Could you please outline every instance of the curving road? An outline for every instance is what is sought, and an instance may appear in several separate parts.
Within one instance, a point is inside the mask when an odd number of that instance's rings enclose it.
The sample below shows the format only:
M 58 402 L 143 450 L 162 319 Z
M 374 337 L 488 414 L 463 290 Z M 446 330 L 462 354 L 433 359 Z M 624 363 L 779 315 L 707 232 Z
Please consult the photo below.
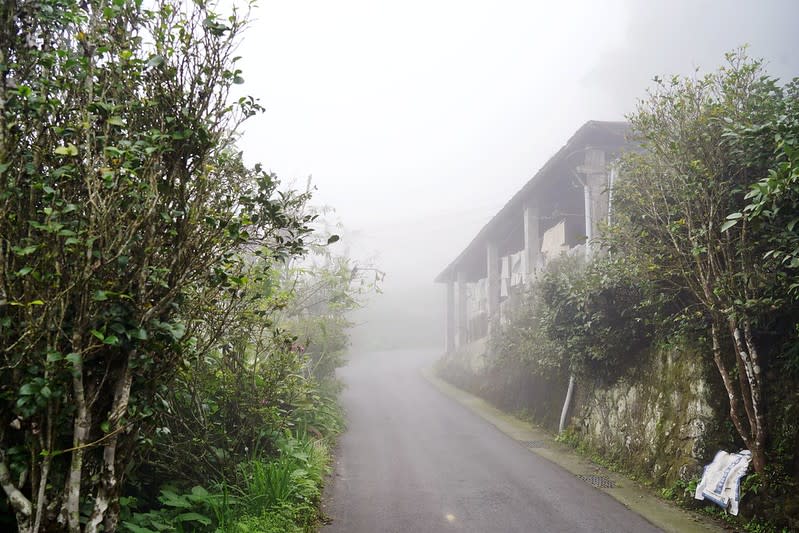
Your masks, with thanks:
M 333 521 L 323 529 L 323 533 L 530 532 L 650 532 L 661 531 L 607 495 L 593 488 L 566 471 L 533 453 L 433 387 L 421 376 L 419 370 L 435 361 L 436 353 L 417 351 L 395 351 L 363 354 L 352 358 L 350 365 L 339 372 L 347 387 L 341 396 L 348 418 L 348 431 L 341 437 L 335 473 L 326 491 L 326 512 Z

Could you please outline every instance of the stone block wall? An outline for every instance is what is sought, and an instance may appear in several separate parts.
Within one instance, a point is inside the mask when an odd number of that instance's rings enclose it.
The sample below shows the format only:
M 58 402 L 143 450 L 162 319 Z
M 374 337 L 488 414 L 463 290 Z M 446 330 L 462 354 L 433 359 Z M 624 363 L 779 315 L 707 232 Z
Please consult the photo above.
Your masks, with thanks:
M 611 383 L 583 380 L 579 383 L 577 401 L 573 409 L 570 430 L 580 443 L 607 459 L 621 464 L 660 485 L 669 485 L 678 479 L 687 480 L 701 471 L 701 466 L 717 450 L 708 448 L 716 428 L 718 391 L 714 383 L 708 381 L 708 369 L 704 367 L 702 358 L 688 349 L 672 346 L 652 350 L 644 355 L 621 377 Z

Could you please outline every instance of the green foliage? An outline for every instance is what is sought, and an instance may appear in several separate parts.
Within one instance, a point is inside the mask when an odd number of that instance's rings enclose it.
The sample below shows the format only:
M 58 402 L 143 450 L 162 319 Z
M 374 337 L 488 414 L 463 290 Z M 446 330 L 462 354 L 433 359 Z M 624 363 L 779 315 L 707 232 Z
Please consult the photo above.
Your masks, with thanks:
M 136 512 L 137 503 L 129 498 L 122 500 L 125 508 L 122 518 L 123 530 L 133 533 L 176 532 L 216 532 L 233 533 L 241 531 L 263 531 L 300 532 L 313 530 L 320 517 L 318 509 L 323 481 L 329 467 L 329 451 L 323 441 L 302 437 L 285 436 L 280 439 L 278 455 L 270 459 L 262 456 L 242 463 L 237 466 L 240 475 L 238 485 L 220 484 L 212 492 L 197 486 L 187 491 L 181 491 L 173 487 L 161 487 L 157 505 L 145 512 Z
M 327 472 L 328 453 L 324 443 L 306 438 L 302 439 L 288 438 L 279 443 L 280 453 L 277 458 L 267 463 L 254 461 L 240 465 L 244 480 L 239 498 L 240 505 L 246 515 L 253 516 L 262 516 L 266 511 L 290 504 L 303 518 L 303 526 L 310 526 L 316 520 L 318 503 L 321 496 L 321 488 L 324 476 Z
M 316 388 L 295 403 L 290 419 L 298 435 L 318 434 L 325 437 L 339 435 L 344 429 L 344 415 L 342 409 L 337 400 L 337 396 L 341 386 L 337 380 L 325 380 L 317 383 Z
M 700 479 L 696 478 L 687 481 L 680 478 L 677 478 L 674 483 L 670 486 L 662 488 L 660 492 L 661 496 L 668 500 L 681 501 L 691 501 L 694 497 L 695 491 Z
M 309 530 L 302 527 L 296 523 L 294 510 L 289 506 L 280 506 L 257 516 L 246 516 L 235 522 L 236 523 L 224 532 L 226 533 L 303 533 Z
M 158 500 L 161 505 L 161 509 L 144 512 L 134 512 L 136 505 L 135 500 L 128 498 L 123 500 L 125 510 L 122 516 L 121 526 L 123 530 L 134 533 L 180 532 L 189 531 L 210 530 L 219 514 L 222 507 L 232 502 L 222 494 L 213 494 L 198 485 L 187 492 L 182 492 L 172 487 L 165 487 L 161 489 Z
M 629 120 L 643 150 L 624 157 L 622 175 L 614 191 L 615 226 L 609 236 L 611 249 L 634 262 L 646 281 L 672 301 L 683 303 L 673 314 L 674 323 L 689 325 L 709 341 L 711 355 L 730 401 L 730 418 L 743 444 L 752 451 L 754 470 L 764 473 L 769 429 L 768 394 L 776 353 L 771 338 L 784 336 L 796 324 L 797 307 L 788 297 L 792 277 L 790 261 L 782 262 L 789 248 L 791 212 L 771 209 L 770 201 L 790 201 L 790 197 L 763 196 L 770 187 L 762 179 L 770 175 L 776 192 L 775 172 L 784 177 L 790 170 L 784 142 L 787 116 L 796 89 L 782 87 L 765 73 L 760 62 L 749 59 L 742 50 L 727 56 L 727 65 L 703 77 L 662 79 Z M 785 223 L 782 229 L 771 226 L 768 217 L 774 214 L 773 222 Z
M 799 110 L 797 103 L 799 96 L 799 81 L 795 81 L 784 87 L 782 97 L 772 99 L 773 115 L 770 121 L 748 128 L 731 128 L 726 135 L 734 144 L 748 146 L 754 144 L 763 157 L 767 157 L 768 173 L 755 183 L 751 184 L 745 198 L 750 201 L 741 211 L 730 214 L 722 230 L 733 226 L 744 220 L 748 221 L 763 238 L 766 249 L 763 257 L 787 287 L 790 294 L 795 298 L 799 297 L 799 221 L 799 144 Z
M 625 361 L 647 346 L 652 336 L 652 309 L 656 305 L 646 294 L 634 265 L 621 258 L 604 256 L 586 265 L 581 258 L 564 256 L 550 262 L 527 295 L 524 302 L 493 342 L 498 364 L 504 364 L 508 358 L 522 360 L 531 371 L 542 375 L 568 372 L 615 377 Z
M 311 217 L 300 212 L 307 196 L 278 191 L 277 178 L 259 168 L 247 168 L 233 144 L 237 125 L 260 109 L 252 98 L 229 99 L 230 88 L 242 80 L 233 52 L 247 19 L 235 10 L 226 18 L 213 13 L 206 2 L 138 1 L 17 0 L 3 3 L 0 12 L 0 306 L 0 426 L 11 429 L 0 432 L 0 471 L 19 484 L 12 500 L 21 530 L 35 522 L 47 530 L 57 514 L 45 509 L 63 509 L 69 531 L 113 529 L 122 477 L 134 467 L 137 447 L 152 441 L 156 424 L 155 414 L 175 406 L 168 403 L 177 377 L 186 381 L 187 367 L 210 358 L 207 368 L 225 366 L 219 335 L 241 314 L 226 311 L 243 308 L 250 258 L 264 255 L 262 270 L 303 251 Z M 291 361 L 275 364 L 248 391 L 274 393 L 267 408 L 279 410 L 295 357 L 279 346 L 273 353 Z M 251 409 L 238 420 L 251 426 L 256 420 Z M 209 411 L 216 409 L 221 393 L 205 404 Z M 223 380 L 217 387 L 233 390 L 231 382 Z M 249 361 L 238 346 L 240 362 Z
M 300 405 L 314 405 L 311 395 L 315 394 L 314 384 L 302 376 L 308 359 L 295 348 L 292 337 L 275 328 L 272 318 L 284 296 L 274 293 L 274 277 L 268 264 L 261 259 L 249 268 L 235 298 L 224 298 L 215 302 L 204 315 L 203 326 L 196 331 L 197 352 L 178 372 L 171 388 L 158 396 L 162 404 L 155 417 L 156 432 L 146 450 L 148 464 L 136 477 L 137 484 L 148 484 L 151 480 L 172 479 L 191 484 L 203 484 L 211 480 L 236 483 L 237 465 L 261 454 L 274 452 L 274 437 L 291 425 L 291 413 Z
M 279 325 L 297 337 L 298 347 L 303 350 L 308 358 L 308 375 L 319 380 L 331 379 L 336 368 L 342 365 L 349 340 L 347 329 L 353 325 L 346 314 L 361 307 L 365 298 L 371 293 L 378 292 L 384 274 L 374 267 L 357 263 L 345 256 L 332 253 L 327 245 L 313 247 L 310 254 L 289 264 L 282 272 L 281 286 L 292 295 L 278 319 Z

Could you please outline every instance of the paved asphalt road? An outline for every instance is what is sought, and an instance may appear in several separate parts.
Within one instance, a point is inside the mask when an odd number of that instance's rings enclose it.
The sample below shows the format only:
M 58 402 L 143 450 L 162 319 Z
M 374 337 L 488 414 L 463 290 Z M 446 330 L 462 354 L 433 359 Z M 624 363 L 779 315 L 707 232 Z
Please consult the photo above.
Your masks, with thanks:
M 651 532 L 660 530 L 609 497 L 559 467 L 536 455 L 430 385 L 419 373 L 420 368 L 432 364 L 436 354 L 416 351 L 395 351 L 357 355 L 340 373 L 347 386 L 342 396 L 348 419 L 348 431 L 341 437 L 335 474 L 326 491 L 326 511 L 332 520 L 322 533 L 445 532 Z

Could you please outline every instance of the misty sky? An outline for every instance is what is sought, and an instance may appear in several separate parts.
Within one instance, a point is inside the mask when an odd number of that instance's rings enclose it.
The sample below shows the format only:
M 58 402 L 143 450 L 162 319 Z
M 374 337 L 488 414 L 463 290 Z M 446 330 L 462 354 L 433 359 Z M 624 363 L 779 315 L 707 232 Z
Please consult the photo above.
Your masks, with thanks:
M 785 80 L 799 74 L 799 0 L 611 0 L 538 2 L 438 0 L 368 1 L 262 0 L 241 47 L 246 92 L 259 98 L 267 112 L 247 123 L 241 145 L 249 161 L 259 161 L 287 181 L 295 180 L 301 185 L 310 174 L 318 189 L 314 203 L 333 206 L 350 233 L 349 245 L 357 256 L 377 255 L 379 265 L 387 272 L 386 293 L 410 287 L 431 287 L 432 278 L 452 260 L 495 213 L 586 120 L 621 120 L 644 94 L 653 76 L 713 69 L 722 62 L 724 53 L 748 42 L 750 55 L 767 59 L 769 72 Z

